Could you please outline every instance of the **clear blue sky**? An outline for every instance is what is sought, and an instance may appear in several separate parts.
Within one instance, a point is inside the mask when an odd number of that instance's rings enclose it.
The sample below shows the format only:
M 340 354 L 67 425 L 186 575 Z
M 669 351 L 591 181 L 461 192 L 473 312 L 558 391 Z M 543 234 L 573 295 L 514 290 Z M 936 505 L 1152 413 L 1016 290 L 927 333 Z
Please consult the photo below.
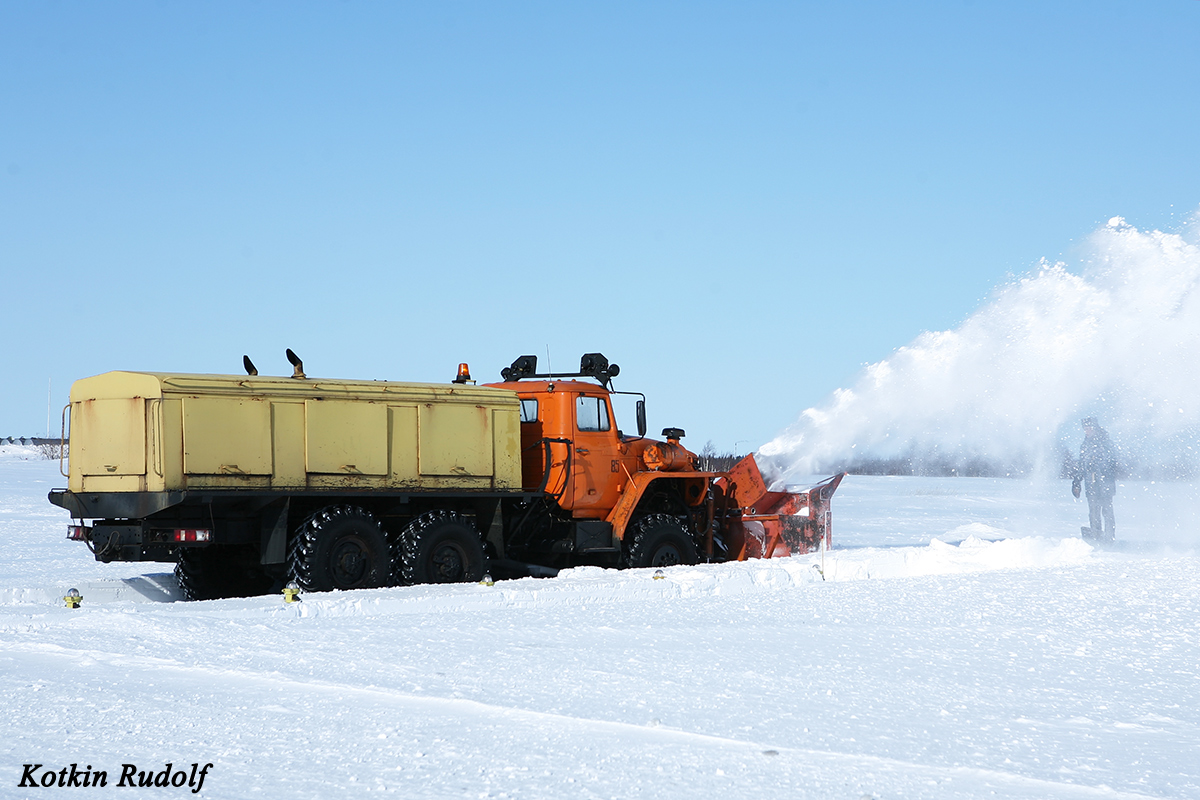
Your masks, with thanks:
M 0 2 L 0 436 L 40 433 L 46 428 L 47 382 L 53 380 L 54 429 L 71 380 L 114 369 L 236 373 L 246 352 L 264 373 L 284 374 L 284 347 L 300 352 L 310 376 L 448 381 L 460 359 L 486 380 L 524 352 L 566 370 L 586 351 L 601 350 L 624 368 L 617 388 L 648 393 L 651 427 L 683 426 L 690 446 L 757 447 L 872 362 L 926 330 L 953 327 L 1003 281 L 1045 258 L 1071 260 L 1073 243 L 1115 214 L 1140 227 L 1174 228 L 1200 206 L 1200 7 L 1198 0 L 1074 0 L 1026 2 L 693 3 Z

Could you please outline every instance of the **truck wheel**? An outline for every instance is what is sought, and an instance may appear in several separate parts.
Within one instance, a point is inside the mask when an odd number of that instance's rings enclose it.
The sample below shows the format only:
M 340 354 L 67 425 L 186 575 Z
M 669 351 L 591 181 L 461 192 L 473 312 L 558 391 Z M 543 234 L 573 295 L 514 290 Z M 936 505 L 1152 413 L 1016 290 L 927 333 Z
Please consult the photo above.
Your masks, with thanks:
M 661 567 L 682 564 L 695 564 L 699 558 L 693 538 L 678 520 L 665 514 L 651 514 L 638 521 L 633 527 L 625 555 L 625 566 L 630 567 Z
M 258 565 L 257 551 L 247 547 L 226 545 L 211 545 L 201 548 L 180 548 L 175 573 L 184 600 L 195 601 L 260 595 L 270 591 L 274 582 Z
M 438 583 L 477 582 L 483 578 L 485 559 L 482 540 L 477 530 L 462 517 L 452 511 L 438 510 L 427 512 L 414 519 L 401 535 L 398 571 L 401 581 L 408 585 Z
M 310 591 L 324 591 L 382 587 L 391 584 L 391 552 L 386 536 L 379 522 L 365 510 L 351 506 L 333 506 L 315 513 L 303 522 L 291 545 L 288 556 L 288 576 L 303 589 Z
M 190 601 L 195 601 L 215 599 L 222 597 L 217 579 L 214 560 L 209 552 L 211 547 L 201 549 L 181 548 L 175 569 L 175 573 L 183 599 Z

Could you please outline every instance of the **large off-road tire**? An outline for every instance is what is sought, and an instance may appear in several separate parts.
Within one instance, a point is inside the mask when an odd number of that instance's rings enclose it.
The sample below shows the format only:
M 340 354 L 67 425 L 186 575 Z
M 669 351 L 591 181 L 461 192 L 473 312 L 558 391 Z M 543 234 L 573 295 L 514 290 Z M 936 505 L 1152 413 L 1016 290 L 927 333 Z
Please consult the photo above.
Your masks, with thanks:
M 220 584 L 214 569 L 215 565 L 208 552 L 210 548 L 181 548 L 175 568 L 175 574 L 183 599 L 193 601 L 216 599 L 223 596 L 219 590 Z
M 694 539 L 677 518 L 664 514 L 651 514 L 636 522 L 627 537 L 628 544 L 625 550 L 625 567 L 661 567 L 697 563 L 698 553 Z
M 482 540 L 477 530 L 466 519 L 451 511 L 436 510 L 417 516 L 401 534 L 396 571 L 402 582 L 408 585 L 438 583 L 479 582 L 484 574 L 486 560 Z
M 391 584 L 392 553 L 388 540 L 379 522 L 365 510 L 354 506 L 331 506 L 312 515 L 302 523 L 292 541 L 288 556 L 288 577 L 306 591 L 325 591 L 383 587 Z
M 232 545 L 211 545 L 198 548 L 180 548 L 175 573 L 183 597 L 187 600 L 207 600 L 234 597 L 257 596 L 271 591 L 275 581 L 259 567 L 256 551 L 249 547 Z

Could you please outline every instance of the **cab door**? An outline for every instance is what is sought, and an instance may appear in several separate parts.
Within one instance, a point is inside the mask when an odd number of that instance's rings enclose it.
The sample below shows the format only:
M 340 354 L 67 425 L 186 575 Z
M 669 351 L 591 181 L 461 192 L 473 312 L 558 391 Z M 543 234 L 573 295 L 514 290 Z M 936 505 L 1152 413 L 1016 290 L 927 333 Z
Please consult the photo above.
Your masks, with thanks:
M 570 505 L 563 505 L 571 510 L 576 518 L 604 518 L 616 503 L 621 475 L 619 445 L 615 423 L 609 399 L 601 390 L 595 394 L 581 393 L 574 395 L 574 440 L 572 472 L 573 494 Z
M 542 398 L 537 395 L 520 395 L 520 417 L 522 476 L 522 485 L 526 490 L 540 487 L 546 469 L 545 448 L 540 443 L 545 435 L 542 414 Z M 561 479 L 557 483 L 547 479 L 547 489 L 555 492 L 555 486 L 561 485 Z

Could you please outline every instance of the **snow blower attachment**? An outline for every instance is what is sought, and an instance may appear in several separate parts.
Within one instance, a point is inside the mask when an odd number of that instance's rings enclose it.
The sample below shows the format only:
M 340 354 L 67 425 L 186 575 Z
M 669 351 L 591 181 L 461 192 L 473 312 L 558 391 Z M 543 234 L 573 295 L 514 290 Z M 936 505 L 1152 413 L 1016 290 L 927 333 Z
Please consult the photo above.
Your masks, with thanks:
M 546 576 L 576 565 L 664 568 L 679 564 L 787 556 L 809 552 L 830 541 L 830 499 L 843 477 L 837 475 L 804 492 L 769 491 L 752 455 L 727 472 L 703 471 L 679 427 L 663 427 L 661 440 L 647 438 L 645 395 L 613 389 L 621 369 L 599 353 L 584 354 L 577 373 L 539 373 L 535 355 L 522 356 L 501 372 L 502 382 L 477 385 L 463 362 L 449 384 L 310 379 L 302 360 L 289 350 L 292 375 L 264 376 L 245 358 L 243 376 L 113 372 L 77 381 L 71 391 L 69 488 L 52 490 L 48 498 L 78 520 L 68 535 L 87 544 L 99 561 L 174 561 L 182 593 L 191 600 L 277 592 L 290 583 L 301 593 L 405 584 L 479 582 L 487 577 Z M 633 431 L 621 432 L 612 406 L 619 394 L 634 400 Z
M 768 491 L 753 455 L 748 455 L 732 468 L 726 477 L 717 478 L 714 485 L 729 507 L 735 510 L 727 516 L 728 559 L 768 558 L 802 554 L 818 550 L 823 541 L 827 549 L 832 543 L 831 500 L 845 474 L 836 475 L 803 492 Z

